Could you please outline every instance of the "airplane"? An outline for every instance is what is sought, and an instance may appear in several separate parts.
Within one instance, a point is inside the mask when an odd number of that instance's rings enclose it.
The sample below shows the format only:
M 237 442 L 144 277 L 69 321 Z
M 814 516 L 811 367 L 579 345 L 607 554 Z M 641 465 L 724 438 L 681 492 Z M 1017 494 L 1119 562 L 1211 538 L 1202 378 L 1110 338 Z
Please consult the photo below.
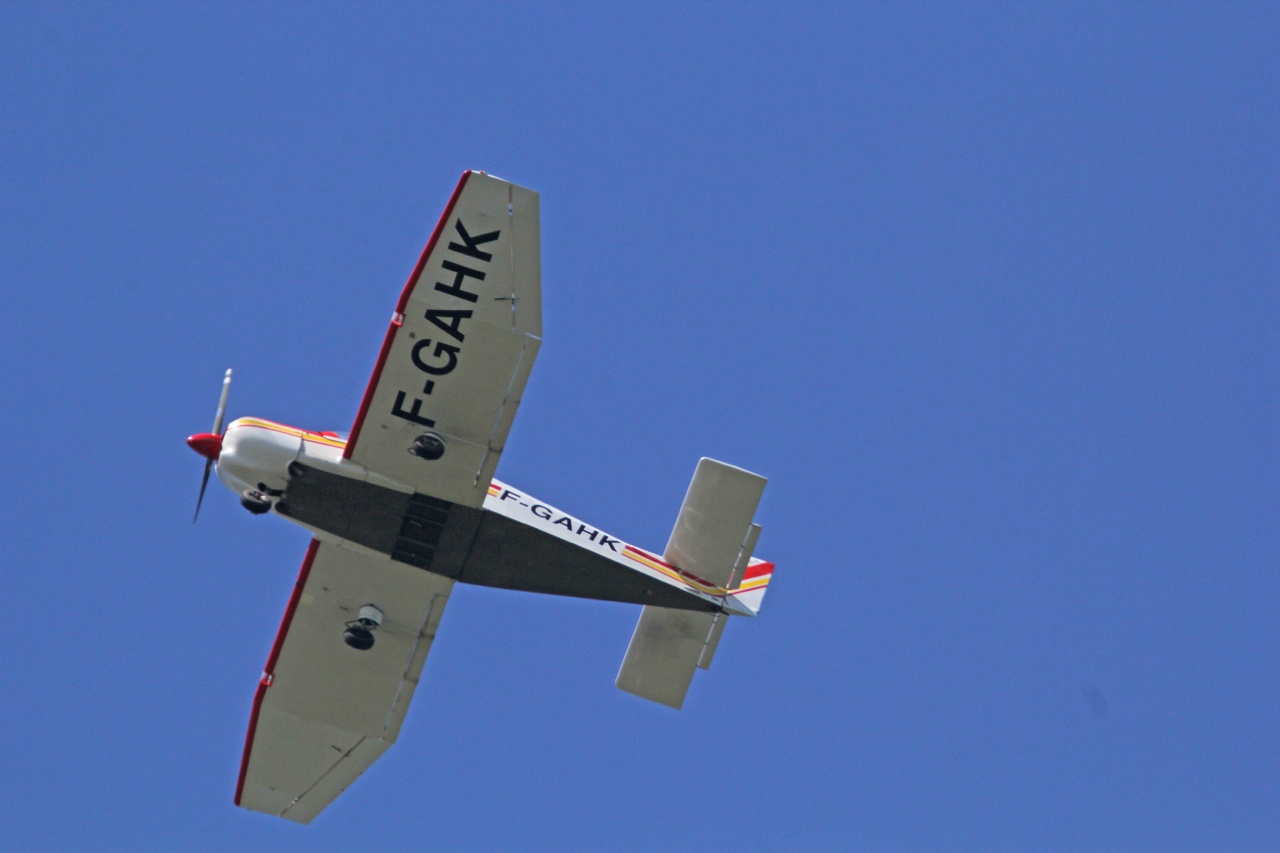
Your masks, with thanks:
M 753 521 L 767 479 L 707 457 L 699 462 L 662 555 L 633 546 L 493 477 L 542 339 L 539 195 L 480 171 L 464 172 L 397 303 L 350 433 L 305 430 L 259 418 L 241 417 L 222 428 L 232 373 L 226 371 L 212 431 L 187 438 L 188 445 L 207 460 L 196 510 L 198 516 L 212 468 L 251 514 L 275 514 L 310 531 L 312 538 L 254 696 L 234 799 L 243 808 L 308 824 L 396 741 L 455 582 L 643 605 L 615 682 L 618 689 L 680 710 L 696 669 L 709 667 L 729 616 L 757 616 L 775 566 L 753 555 L 762 528 Z

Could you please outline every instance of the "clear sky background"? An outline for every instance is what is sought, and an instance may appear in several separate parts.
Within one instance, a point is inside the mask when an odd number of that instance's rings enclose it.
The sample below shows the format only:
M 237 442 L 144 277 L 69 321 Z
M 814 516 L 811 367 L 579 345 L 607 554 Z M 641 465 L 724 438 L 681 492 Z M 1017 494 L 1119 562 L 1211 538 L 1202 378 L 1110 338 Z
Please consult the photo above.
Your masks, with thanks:
M 1274 4 L 408 5 L 28 4 L 0 5 L 0 384 L 4 408 L 0 580 L 6 615 L 0 663 L 0 846 L 34 850 L 1205 851 L 1280 850 L 1279 450 L 1280 13 Z M 182 441 L 210 426 L 224 369 L 235 368 L 229 416 L 252 414 L 315 429 L 349 429 L 396 299 L 462 170 L 485 170 L 541 192 L 545 341 L 498 477 L 638 545 L 661 550 L 698 457 L 711 456 L 768 475 L 758 554 L 779 565 L 760 619 L 735 621 L 678 714 L 613 687 L 638 608 L 458 586 L 398 744 L 308 828 L 231 805 L 251 699 L 309 538 L 279 518 L 249 516 L 215 480 L 198 525 L 190 524 L 203 463 Z

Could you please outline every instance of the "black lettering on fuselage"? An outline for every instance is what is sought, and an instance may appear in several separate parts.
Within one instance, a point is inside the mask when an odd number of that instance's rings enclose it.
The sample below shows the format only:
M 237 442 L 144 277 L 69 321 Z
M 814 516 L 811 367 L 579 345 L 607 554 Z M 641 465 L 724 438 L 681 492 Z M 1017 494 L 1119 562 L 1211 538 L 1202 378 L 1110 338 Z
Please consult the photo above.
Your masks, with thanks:
M 514 500 L 518 502 L 520 506 L 528 507 L 531 513 L 541 520 L 550 522 L 555 526 L 563 526 L 571 533 L 581 536 L 601 547 L 607 547 L 615 553 L 619 553 L 617 546 L 624 543 L 619 540 L 590 527 L 584 523 L 580 523 L 572 517 L 562 514 L 558 518 L 554 517 L 557 511 L 544 505 L 535 503 L 530 505 L 520 501 L 521 495 L 508 488 L 504 487 L 502 492 L 497 496 L 499 501 Z M 577 530 L 573 529 L 577 523 Z

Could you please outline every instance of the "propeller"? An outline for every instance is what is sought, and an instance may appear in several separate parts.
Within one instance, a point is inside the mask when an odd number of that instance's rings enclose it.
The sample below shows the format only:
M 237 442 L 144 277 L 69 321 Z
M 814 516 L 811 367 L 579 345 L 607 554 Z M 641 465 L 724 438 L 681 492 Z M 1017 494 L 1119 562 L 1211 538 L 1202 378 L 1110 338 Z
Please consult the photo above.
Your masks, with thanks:
M 187 440 L 187 444 L 198 453 L 207 458 L 196 509 L 193 518 L 193 524 L 197 520 L 212 468 L 219 456 L 222 442 L 224 417 L 232 374 L 232 370 L 228 369 L 225 375 L 220 398 L 211 433 L 190 436 Z

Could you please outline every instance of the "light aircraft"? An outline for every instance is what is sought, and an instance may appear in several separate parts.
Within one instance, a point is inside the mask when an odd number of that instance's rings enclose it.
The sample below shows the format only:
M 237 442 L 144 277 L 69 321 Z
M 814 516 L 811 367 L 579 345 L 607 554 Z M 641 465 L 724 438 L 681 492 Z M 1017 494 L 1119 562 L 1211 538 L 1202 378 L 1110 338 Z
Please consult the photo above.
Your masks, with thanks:
M 212 431 L 186 439 L 207 460 L 196 517 L 212 470 L 252 514 L 275 514 L 307 529 L 313 537 L 255 693 L 235 795 L 236 805 L 307 824 L 396 741 L 454 582 L 638 604 L 644 606 L 615 682 L 622 690 L 679 710 L 696 669 L 709 667 L 729 615 L 757 615 L 774 567 L 752 554 L 761 529 L 753 520 L 766 478 L 714 460 L 700 460 L 662 556 L 625 542 L 493 478 L 542 337 L 539 194 L 481 172 L 464 172 L 400 297 L 350 433 L 315 432 L 247 416 L 222 427 L 232 372 L 227 371 Z

